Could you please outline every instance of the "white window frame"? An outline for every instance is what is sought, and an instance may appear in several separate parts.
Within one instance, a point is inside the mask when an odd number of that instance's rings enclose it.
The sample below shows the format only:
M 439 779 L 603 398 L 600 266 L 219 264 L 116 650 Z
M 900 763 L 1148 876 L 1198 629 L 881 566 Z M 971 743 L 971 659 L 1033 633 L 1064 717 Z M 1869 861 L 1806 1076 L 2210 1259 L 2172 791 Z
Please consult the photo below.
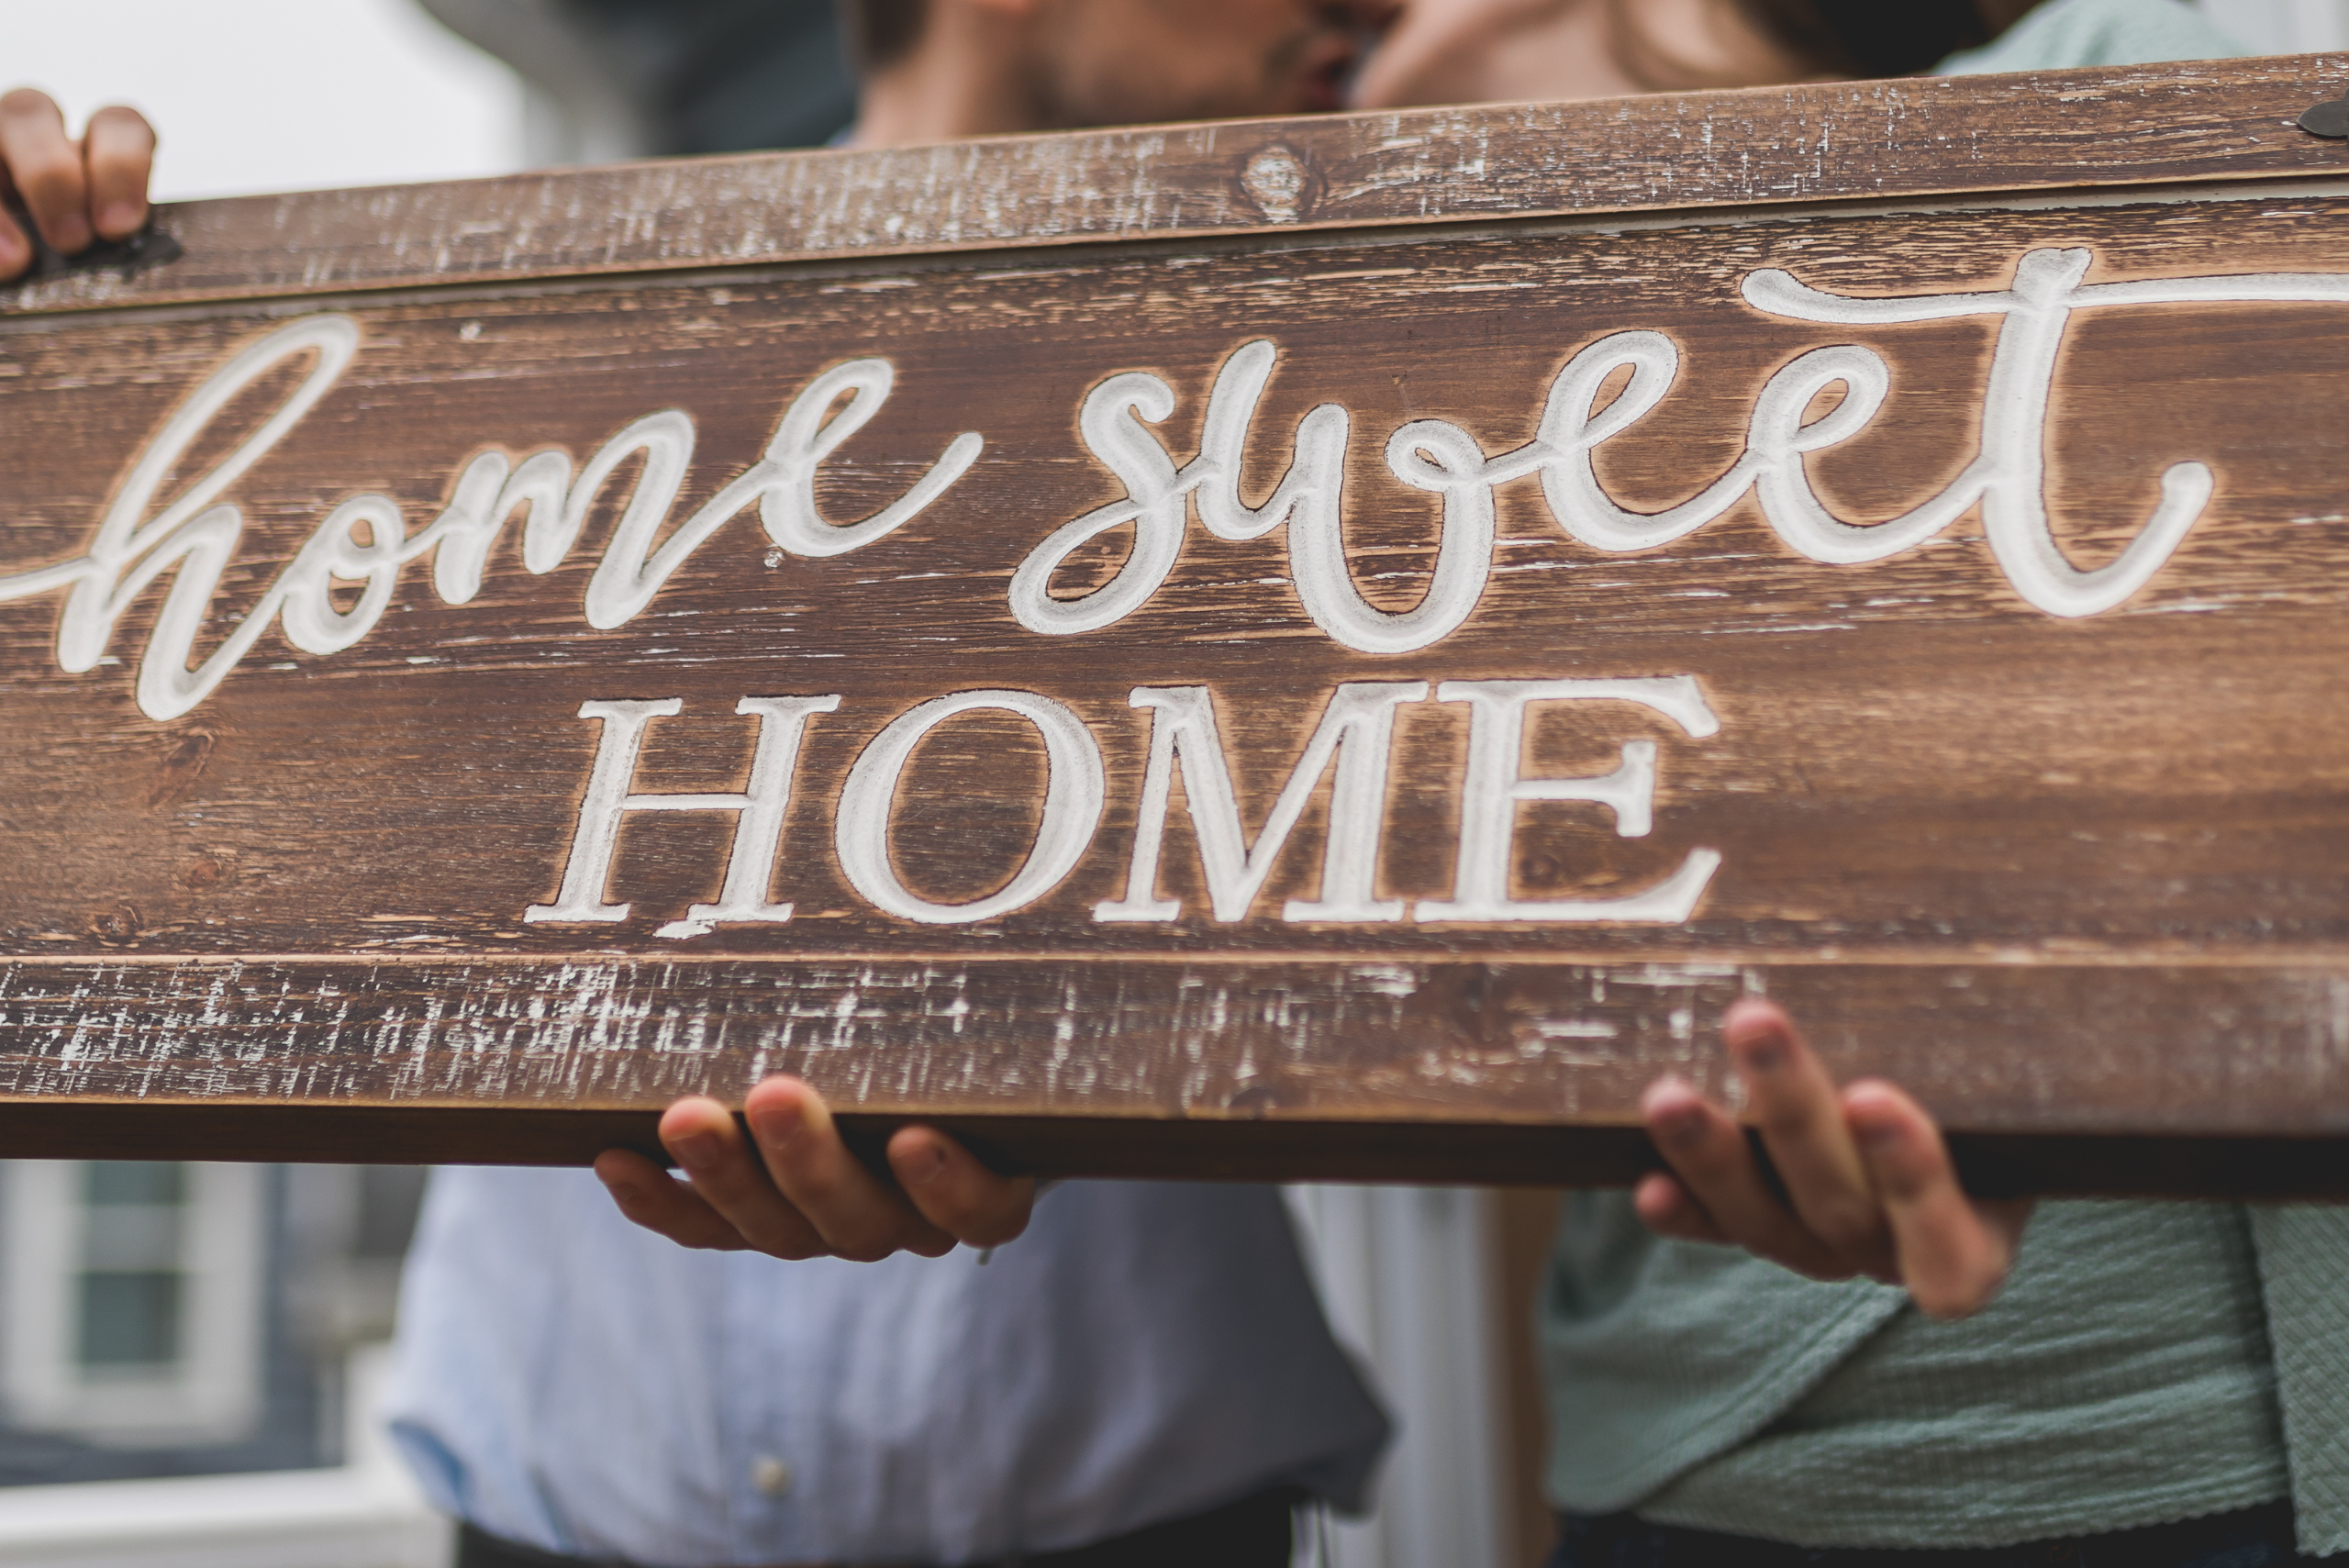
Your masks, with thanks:
M 112 1447 L 191 1446 L 233 1442 L 251 1434 L 262 1418 L 267 1216 L 262 1167 L 239 1164 L 189 1164 L 181 1263 L 184 1277 L 178 1359 L 161 1368 L 84 1368 L 79 1363 L 77 1340 L 84 1177 L 81 1162 L 13 1162 L 0 1184 L 0 1393 L 13 1424 Z

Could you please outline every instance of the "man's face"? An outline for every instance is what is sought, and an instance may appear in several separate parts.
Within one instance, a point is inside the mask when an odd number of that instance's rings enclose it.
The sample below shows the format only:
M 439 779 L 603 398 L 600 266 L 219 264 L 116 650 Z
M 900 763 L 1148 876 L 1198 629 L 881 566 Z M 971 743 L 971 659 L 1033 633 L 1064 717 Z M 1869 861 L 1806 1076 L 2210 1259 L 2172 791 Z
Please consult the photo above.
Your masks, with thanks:
M 1037 10 L 1039 53 L 1032 92 L 1054 128 L 1152 123 L 1308 113 L 1337 108 L 1358 49 L 1362 28 L 1386 6 L 1383 0 L 1046 0 Z

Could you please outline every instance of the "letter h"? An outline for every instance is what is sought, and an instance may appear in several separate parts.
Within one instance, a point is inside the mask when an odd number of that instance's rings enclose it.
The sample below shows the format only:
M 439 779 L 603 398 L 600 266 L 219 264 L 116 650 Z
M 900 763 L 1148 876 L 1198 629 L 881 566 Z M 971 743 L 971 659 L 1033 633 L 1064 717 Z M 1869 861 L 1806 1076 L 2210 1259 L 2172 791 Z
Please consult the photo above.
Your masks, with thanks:
M 529 906 L 525 922 L 620 922 L 629 918 L 631 906 L 604 901 L 622 815 L 631 811 L 730 811 L 740 814 L 718 903 L 691 906 L 686 922 L 702 926 L 722 922 L 783 922 L 792 917 L 793 905 L 768 902 L 767 894 L 779 848 L 800 743 L 810 715 L 836 711 L 842 698 L 829 696 L 743 697 L 735 713 L 761 717 L 760 734 L 747 790 L 740 794 L 630 794 L 645 728 L 652 717 L 678 715 L 683 700 L 587 701 L 579 709 L 580 717 L 602 720 L 601 738 L 557 899 L 553 905 Z

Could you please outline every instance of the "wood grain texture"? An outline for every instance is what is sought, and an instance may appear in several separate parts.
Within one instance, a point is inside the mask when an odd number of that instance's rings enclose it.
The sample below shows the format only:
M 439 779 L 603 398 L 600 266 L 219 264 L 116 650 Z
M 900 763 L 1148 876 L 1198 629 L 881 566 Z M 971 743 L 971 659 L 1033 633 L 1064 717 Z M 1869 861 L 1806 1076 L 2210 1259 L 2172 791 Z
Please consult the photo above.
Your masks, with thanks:
M 447 183 L 244 198 L 166 206 L 159 222 L 186 248 L 183 261 L 127 277 L 96 272 L 0 292 L 0 312 L 340 293 L 357 290 L 1061 245 L 1734 206 L 2332 175 L 2349 168 L 2349 152 L 2296 128 L 2302 110 L 2349 87 L 2349 56 L 2317 55 L 1988 76 L 1842 83 L 1557 104 L 1477 106 L 978 140 L 916 149 L 696 159 Z
M 1532 474 L 1500 484 L 1488 581 L 1458 630 L 1412 652 L 1354 651 L 1306 613 L 1284 537 L 1216 539 L 1191 523 L 1163 587 L 1103 630 L 1042 638 L 1012 617 L 1008 584 L 1041 539 L 1120 493 L 1077 421 L 1087 393 L 1123 372 L 1163 377 L 1174 406 L 1151 426 L 1175 464 L 1199 450 L 1209 384 L 1243 343 L 1276 346 L 1241 489 L 1261 500 L 1317 406 L 1349 411 L 1343 544 L 1353 582 L 1385 611 L 1419 603 L 1439 567 L 1437 497 L 1399 482 L 1381 454 L 1409 421 L 1450 420 L 1490 456 L 1531 439 L 1560 367 L 1609 333 L 1661 333 L 1680 356 L 1672 389 L 1597 455 L 1598 482 L 1642 514 L 1683 502 L 1737 461 L 1763 388 L 1806 354 L 1865 348 L 1887 367 L 1882 411 L 1807 469 L 1837 517 L 1884 520 L 1955 480 L 1979 444 L 1998 327 L 1986 315 L 1905 325 L 1807 324 L 1756 308 L 1740 288 L 1765 268 L 1847 296 L 2006 290 L 2031 254 L 2086 252 L 2087 283 L 2349 271 L 2349 195 L 2299 185 L 2226 200 L 1707 214 L 1609 232 L 1533 221 L 1435 234 L 1363 213 L 1327 233 L 1205 234 L 1019 258 L 955 253 L 540 284 L 345 299 L 355 357 L 310 413 L 226 491 L 243 524 L 196 651 L 236 636 L 333 508 L 374 494 L 415 533 L 483 453 L 589 455 L 644 416 L 674 410 L 696 438 L 673 523 L 760 459 L 798 392 L 830 366 L 884 355 L 896 377 L 886 405 L 821 466 L 815 499 L 829 518 L 862 517 L 906 489 L 963 430 L 986 439 L 968 474 L 896 532 L 825 559 L 780 548 L 751 510 L 711 533 L 632 618 L 596 629 L 582 613 L 640 462 L 617 470 L 568 554 L 530 570 L 508 530 L 469 603 L 449 603 L 424 560 L 406 566 L 371 631 L 340 652 L 303 651 L 273 622 L 214 694 L 181 717 L 148 717 L 132 692 L 169 584 L 133 595 L 95 669 L 61 670 L 58 595 L 0 603 L 0 1135 L 20 1153 L 96 1150 L 305 1158 L 574 1160 L 643 1133 L 666 1099 L 802 1072 L 868 1127 L 944 1118 L 1007 1165 L 1065 1173 L 1620 1181 L 1642 1167 L 1635 1095 L 1667 1069 L 1725 1091 L 1710 1040 L 1731 999 L 1765 991 L 1798 1009 L 1838 1070 L 1896 1075 L 1947 1119 L 1978 1183 L 2022 1191 L 2349 1191 L 2349 728 L 2337 675 L 2349 651 L 2349 431 L 2336 413 L 2349 302 L 2082 308 L 2065 329 L 2044 439 L 2056 547 L 2087 567 L 2143 529 L 2171 464 L 2206 468 L 2212 498 L 2158 574 L 2115 609 L 2064 619 L 2021 593 L 1973 515 L 1887 560 L 1831 566 L 1792 549 L 1750 497 L 1670 543 L 1613 551 L 1568 536 Z M 1624 701 L 1555 704 L 1529 728 L 1526 775 L 1596 775 L 1637 743 L 1656 756 L 1653 830 L 1633 836 L 1587 800 L 1520 807 L 1510 895 L 1590 901 L 1648 889 L 1700 849 L 1722 860 L 1687 919 L 1442 922 L 1424 910 L 1457 891 L 1470 717 L 1457 700 L 1398 707 L 1374 879 L 1395 920 L 1288 920 L 1322 884 L 1333 800 L 1323 778 L 1259 891 L 1220 919 L 1178 784 L 1156 890 L 1181 916 L 1105 925 L 1095 908 L 1126 892 L 1153 723 L 1136 687 L 1207 687 L 1251 842 L 1342 684 L 1687 676 L 1720 720 L 1709 735 Z M 1101 758 L 1106 806 L 1069 874 L 999 918 L 919 925 L 877 908 L 835 851 L 844 781 L 885 726 L 929 697 L 985 688 L 1034 692 L 1073 713 Z M 327 307 L 295 298 L 0 317 L 0 577 L 72 562 L 153 432 L 232 355 Z M 600 738 L 582 702 L 679 698 L 647 731 L 637 791 L 748 791 L 757 728 L 740 698 L 839 695 L 807 728 L 770 889 L 791 920 L 676 929 L 721 887 L 735 817 L 714 810 L 629 816 L 608 880 L 628 917 L 586 927 L 524 918 L 557 896 Z M 910 755 L 886 835 L 893 866 L 917 897 L 951 906 L 1002 888 L 1036 838 L 1046 766 L 1033 726 L 984 711 L 949 721 Z M 257 381 L 174 463 L 166 495 L 195 484 L 292 391 L 305 361 Z M 1947 180 L 2076 185 L 2026 124 Z M 1053 579 L 1064 595 L 1115 577 L 1128 528 Z M 2272 91 L 2281 69 L 2263 63 L 2176 91 Z M 972 166 L 1010 179 L 1019 147 Z
M 1896 1074 L 1963 1133 L 2349 1136 L 2341 1107 L 2349 1059 L 2349 980 L 2331 966 L 1800 963 L 1565 963 L 1531 954 L 1516 962 L 1097 961 L 570 962 L 20 962 L 6 973 L 0 1092 L 28 1106 L 297 1104 L 469 1113 L 558 1104 L 585 1112 L 642 1110 L 691 1092 L 734 1099 L 767 1073 L 793 1071 L 867 1114 L 1269 1124 L 1624 1128 L 1644 1084 L 1667 1070 L 1729 1095 L 1712 1036 L 1728 1001 L 1765 990 L 1798 1010 L 1836 1071 Z

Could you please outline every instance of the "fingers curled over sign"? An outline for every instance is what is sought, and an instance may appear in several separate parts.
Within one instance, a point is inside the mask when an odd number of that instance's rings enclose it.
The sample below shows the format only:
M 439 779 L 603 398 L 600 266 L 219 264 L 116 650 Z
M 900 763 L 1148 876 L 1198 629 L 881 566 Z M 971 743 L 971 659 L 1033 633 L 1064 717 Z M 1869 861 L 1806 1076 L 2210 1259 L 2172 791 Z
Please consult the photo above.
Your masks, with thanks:
M 70 138 L 61 111 L 46 94 L 24 87 L 0 95 L 0 194 L 13 193 L 20 199 L 42 239 L 57 252 L 70 256 L 84 251 L 96 239 L 126 239 L 140 231 L 150 215 L 148 193 L 157 139 L 150 124 L 136 110 L 117 105 L 94 114 L 80 143 Z M 0 284 L 19 277 L 36 259 L 30 235 L 5 211 L 0 211 Z
M 918 1126 L 900 1129 L 892 1136 L 886 1151 L 890 1167 L 914 1206 L 929 1222 L 964 1244 L 984 1248 L 998 1246 L 1016 1239 L 1027 1227 L 1037 1193 L 1033 1178 L 1004 1176 L 990 1171 L 963 1145 L 934 1129 Z
M 1905 1287 L 1922 1311 L 1941 1318 L 1966 1316 L 1993 1300 L 2012 1264 L 2032 1205 L 1976 1200 L 1964 1191 L 1940 1131 L 1923 1106 L 1890 1083 L 1862 1080 L 1840 1090 L 1777 1004 L 1751 998 L 1734 1005 L 1724 1018 L 1723 1041 L 1749 1092 L 1752 1132 L 1684 1081 L 1667 1076 L 1650 1085 L 1642 1101 L 1642 1119 L 1670 1171 L 1645 1176 L 1633 1195 L 1634 1210 L 1648 1229 L 1670 1240 L 1732 1244 L 1796 1272 L 1828 1280 L 1862 1274 Z
M 777 1076 L 757 1085 L 746 1098 L 740 1121 L 717 1100 L 693 1095 L 671 1105 L 659 1124 L 662 1142 L 686 1174 L 681 1183 L 636 1152 L 608 1150 L 596 1162 L 597 1173 L 628 1218 L 690 1248 L 759 1251 L 791 1261 L 823 1256 L 874 1262 L 903 1251 L 939 1258 L 961 1242 L 989 1248 L 1013 1240 L 1025 1229 L 1035 1196 L 1033 1180 L 997 1175 L 953 1140 L 931 1128 L 908 1127 L 893 1135 L 885 1153 L 895 1183 L 867 1168 L 850 1147 L 819 1094 L 800 1080 Z
M 1976 1203 L 1965 1195 L 1938 1129 L 1921 1107 L 1892 1084 L 1864 1080 L 1848 1086 L 1842 1095 L 1845 1114 L 1888 1222 L 1898 1259 L 1898 1274 L 1921 1310 L 1937 1318 L 1962 1318 L 1978 1310 L 1995 1296 L 2011 1267 L 2019 1237 L 2032 1207 L 2028 1202 Z
M 128 106 L 112 106 L 94 113 L 84 132 L 83 153 L 88 188 L 87 209 L 93 226 L 101 239 L 123 240 L 139 232 L 150 216 L 148 190 L 157 143 L 156 133 L 143 116 Z
M 1672 1240 L 1723 1244 L 1731 1240 L 1675 1176 L 1659 1172 L 1643 1176 L 1632 1192 L 1635 1212 L 1648 1229 Z
M 1890 1234 L 1851 1132 L 1845 1124 L 1834 1080 L 1806 1043 L 1784 1007 L 1767 999 L 1748 997 L 1731 1005 L 1723 1021 L 1723 1040 L 1748 1094 L 1749 1119 L 1757 1129 L 1786 1190 L 1788 1203 L 1805 1228 L 1850 1266 L 1883 1277 L 1894 1271 Z
M 728 1108 L 712 1099 L 696 1096 L 680 1100 L 663 1114 L 659 1129 L 663 1145 L 685 1171 L 693 1194 L 736 1230 L 744 1245 L 790 1261 L 825 1255 L 831 1250 L 820 1233 L 772 1183 L 758 1149 L 753 1149 Z
M 650 1159 L 628 1150 L 610 1150 L 598 1156 L 593 1168 L 626 1218 L 638 1225 L 662 1235 L 680 1245 L 698 1250 L 740 1251 L 749 1247 L 740 1231 L 711 1207 L 707 1200 Z
M 1642 1098 L 1642 1114 L 1651 1135 L 1693 1207 L 1707 1218 L 1717 1237 L 1673 1231 L 1690 1240 L 1719 1240 L 1736 1244 L 1797 1272 L 1820 1278 L 1845 1278 L 1854 1271 L 1792 1215 L 1765 1180 L 1743 1129 L 1685 1081 L 1667 1077 L 1652 1085 Z M 1676 1204 L 1666 1208 L 1666 1218 L 1687 1224 Z
M 918 1214 L 901 1195 L 892 1191 L 863 1166 L 848 1146 L 819 1094 L 796 1079 L 778 1076 L 758 1085 L 746 1099 L 744 1113 L 773 1184 L 821 1237 L 828 1251 L 853 1261 L 873 1262 L 901 1250 L 936 1258 L 953 1249 L 955 1239 Z
M 31 89 L 17 89 L 0 96 L 0 162 L 46 241 L 60 253 L 71 255 L 86 249 L 95 237 L 86 212 L 88 192 L 81 152 L 68 136 L 61 112 L 46 95 Z
M 29 238 L 13 219 L 6 207 L 0 207 L 0 284 L 10 283 L 31 266 L 34 255 Z M 5 180 L 0 180 L 0 188 L 5 188 Z

